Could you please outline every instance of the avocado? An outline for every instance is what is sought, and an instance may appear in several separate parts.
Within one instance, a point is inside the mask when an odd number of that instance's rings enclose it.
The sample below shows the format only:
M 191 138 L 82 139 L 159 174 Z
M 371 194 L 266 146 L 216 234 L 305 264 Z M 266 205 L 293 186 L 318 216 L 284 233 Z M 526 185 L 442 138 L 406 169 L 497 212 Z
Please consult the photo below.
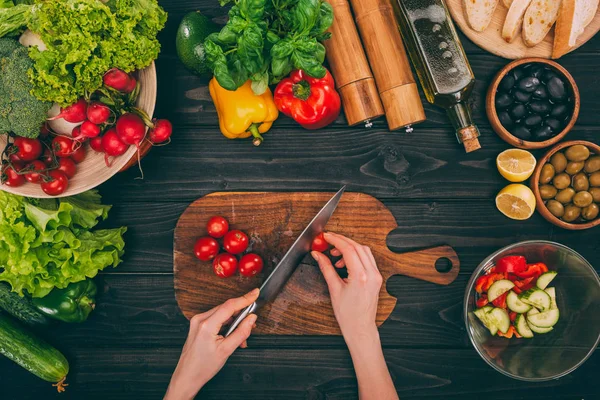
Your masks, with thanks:
M 188 13 L 184 16 L 179 26 L 176 37 L 176 47 L 178 56 L 185 66 L 193 73 L 208 78 L 212 76 L 212 72 L 206 64 L 203 40 L 212 33 L 220 31 L 220 27 L 198 11 Z

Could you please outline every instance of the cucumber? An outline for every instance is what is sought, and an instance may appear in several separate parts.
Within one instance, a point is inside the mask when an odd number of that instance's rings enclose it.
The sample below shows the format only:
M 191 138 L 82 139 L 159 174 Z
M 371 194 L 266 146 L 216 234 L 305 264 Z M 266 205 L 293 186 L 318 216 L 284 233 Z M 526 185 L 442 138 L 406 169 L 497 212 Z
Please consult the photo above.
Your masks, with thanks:
M 557 275 L 557 271 L 548 271 L 540 276 L 537 281 L 536 286 L 540 289 L 544 290 Z
M 495 308 L 487 314 L 491 324 L 497 328 L 497 330 L 503 333 L 506 333 L 510 327 L 510 319 L 507 311 L 501 308 Z
M 504 280 L 499 280 L 493 283 L 490 287 L 488 291 L 488 300 L 491 302 L 510 290 L 514 287 L 514 283 L 509 280 L 503 279 Z
M 556 294 L 555 288 L 553 287 L 552 287 L 545 289 L 545 291 L 550 296 L 551 300 L 551 304 L 550 309 L 557 309 Z
M 29 298 L 20 296 L 16 293 L 11 291 L 10 287 L 0 282 L 0 308 L 4 310 L 9 314 L 27 324 L 32 326 L 37 325 L 46 325 L 50 323 L 50 319 L 43 314 L 34 306 Z
M 517 313 L 522 314 L 528 312 L 532 307 L 531 305 L 524 303 L 520 300 L 519 300 L 518 296 L 514 291 L 510 291 L 507 296 L 506 301 L 507 299 L 507 305 L 510 310 Z
M 523 303 L 531 305 L 542 311 L 550 309 L 551 303 L 551 299 L 549 295 L 544 291 L 537 288 L 533 288 L 529 290 L 520 294 L 519 298 Z
M 536 333 L 544 334 L 549 332 L 553 330 L 553 328 L 552 327 L 548 328 L 541 328 L 536 326 L 531 323 L 528 322 L 528 325 L 531 330 Z M 539 314 L 538 310 L 534 308 L 527 313 L 527 318 L 531 315 Z
M 528 313 L 527 320 L 530 325 L 534 325 L 540 328 L 550 328 L 554 326 L 558 322 L 559 318 L 559 309 L 553 309 L 545 312 L 534 313 L 530 315 Z
M 483 324 L 490 332 L 492 336 L 496 334 L 498 330 L 497 326 L 490 320 L 489 312 L 493 310 L 492 306 L 487 305 L 474 311 L 474 313 L 480 320 Z
M 517 333 L 523 337 L 524 338 L 532 338 L 534 335 L 527 322 L 526 316 L 524 314 L 520 314 L 516 317 L 515 322 L 515 326 Z
M 0 314 L 0 353 L 26 369 L 33 374 L 46 381 L 57 383 L 57 387 L 59 391 L 64 390 L 62 384 L 69 370 L 69 364 L 65 357 L 57 350 L 17 324 L 14 320 L 7 316 Z

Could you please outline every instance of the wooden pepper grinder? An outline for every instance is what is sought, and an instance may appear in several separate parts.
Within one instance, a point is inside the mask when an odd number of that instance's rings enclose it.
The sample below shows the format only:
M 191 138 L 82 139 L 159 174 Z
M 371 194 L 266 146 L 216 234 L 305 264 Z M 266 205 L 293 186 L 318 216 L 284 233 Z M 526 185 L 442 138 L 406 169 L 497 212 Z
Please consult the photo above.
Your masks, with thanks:
M 324 42 L 328 61 L 342 100 L 345 115 L 349 125 L 352 126 L 364 122 L 366 127 L 372 126 L 371 120 L 382 116 L 384 112 L 376 85 L 359 37 L 347 0 L 326 0 L 332 7 L 334 11 L 334 21 L 329 30 L 333 36 Z
M 384 108 L 390 131 L 406 127 L 408 132 L 412 131 L 411 125 L 425 120 L 426 118 L 418 90 L 394 15 L 394 11 L 389 0 L 350 0 L 359 30 L 375 79 Z

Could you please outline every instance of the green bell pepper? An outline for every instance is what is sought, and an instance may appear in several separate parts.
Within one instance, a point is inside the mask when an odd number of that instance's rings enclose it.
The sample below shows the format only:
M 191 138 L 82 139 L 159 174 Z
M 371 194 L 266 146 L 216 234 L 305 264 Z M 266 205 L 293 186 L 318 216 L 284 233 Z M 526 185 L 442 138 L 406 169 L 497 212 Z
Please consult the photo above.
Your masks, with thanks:
M 83 281 L 72 283 L 63 289 L 53 289 L 47 296 L 40 298 L 33 298 L 33 304 L 43 313 L 50 317 L 69 323 L 79 323 L 85 321 L 95 306 L 95 297 L 97 293 L 97 287 L 93 280 L 89 279 Z

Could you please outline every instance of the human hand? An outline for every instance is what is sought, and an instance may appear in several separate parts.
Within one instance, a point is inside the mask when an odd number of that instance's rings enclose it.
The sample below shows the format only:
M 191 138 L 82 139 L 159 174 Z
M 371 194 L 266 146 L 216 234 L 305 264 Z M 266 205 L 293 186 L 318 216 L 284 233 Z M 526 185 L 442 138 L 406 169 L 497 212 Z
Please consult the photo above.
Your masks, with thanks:
M 348 278 L 342 279 L 335 270 L 329 258 L 322 253 L 316 252 L 311 253 L 319 265 L 329 288 L 333 309 L 343 335 L 346 341 L 360 341 L 361 337 L 377 335 L 376 318 L 379 294 L 383 280 L 371 251 L 369 247 L 361 245 L 350 239 L 334 233 L 325 233 L 324 237 L 327 242 L 334 246 L 330 253 L 334 256 L 344 257 L 335 264 L 338 269 L 346 266 L 348 273 Z
M 190 330 L 179 361 L 172 378 L 164 400 L 178 399 L 193 399 L 200 389 L 213 377 L 218 373 L 232 353 L 239 347 L 246 347 L 246 340 L 250 335 L 255 323 L 257 316 L 253 314 L 248 315 L 233 332 L 226 338 L 219 334 L 223 326 L 231 322 L 233 316 L 257 300 L 259 293 L 259 289 L 255 289 L 244 296 L 232 299 L 204 313 L 196 315 L 190 320 Z

